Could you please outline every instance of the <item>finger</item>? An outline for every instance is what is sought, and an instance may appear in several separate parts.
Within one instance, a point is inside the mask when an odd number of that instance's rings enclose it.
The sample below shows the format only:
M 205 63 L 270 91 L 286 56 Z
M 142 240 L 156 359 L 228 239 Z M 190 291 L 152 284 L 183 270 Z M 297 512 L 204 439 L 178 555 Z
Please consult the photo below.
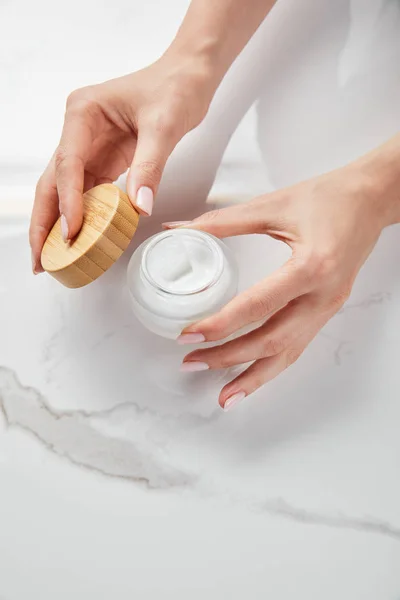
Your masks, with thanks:
M 154 198 L 158 189 L 166 162 L 177 141 L 171 132 L 164 130 L 160 131 L 153 127 L 142 127 L 139 131 L 136 149 L 134 155 L 133 161 L 127 179 L 127 191 L 130 199 L 135 208 L 144 216 L 150 216 L 153 210 Z
M 84 189 L 85 165 L 89 157 L 95 134 L 95 114 L 83 106 L 66 114 L 61 140 L 55 156 L 56 178 L 59 201 L 60 212 L 62 216 L 62 227 L 64 240 L 69 240 L 76 236 L 82 226 L 83 212 L 83 202 L 82 198 Z
M 242 336 L 218 346 L 194 351 L 186 356 L 181 367 L 182 371 L 192 371 L 203 369 L 220 369 L 242 364 L 253 361 L 257 359 L 270 357 L 282 353 L 293 344 L 305 331 L 310 330 L 315 322 L 318 307 L 314 306 L 308 295 L 304 296 L 288 305 L 276 314 L 260 327 Z
M 199 341 L 200 334 L 204 341 L 216 341 L 226 338 L 244 327 L 266 318 L 289 303 L 296 298 L 308 292 L 310 288 L 310 281 L 305 275 L 302 263 L 292 258 L 282 267 L 267 278 L 237 296 L 217 313 L 184 329 L 177 341 L 182 344 L 191 343 L 191 340 Z M 197 334 L 197 339 L 193 338 L 193 334 Z
M 36 274 L 43 272 L 41 261 L 41 252 L 45 241 L 52 227 L 59 216 L 58 197 L 55 177 L 54 160 L 52 159 L 39 181 L 36 187 L 35 197 L 30 224 L 29 238 L 32 254 L 32 271 Z
M 319 327 L 313 329 L 297 339 L 295 343 L 280 354 L 270 357 L 257 360 L 236 378 L 225 386 L 222 390 L 219 397 L 219 404 L 224 410 L 228 410 L 240 401 L 247 397 L 262 386 L 276 377 L 298 359 L 308 345 L 319 331 Z
M 181 223 L 177 222 L 165 223 L 162 225 L 166 228 L 174 228 L 182 226 L 186 228 L 201 230 L 220 238 L 249 234 L 268 234 L 279 238 L 279 229 L 282 229 L 282 219 L 280 216 L 282 209 L 282 205 L 279 201 L 280 196 L 278 191 L 274 193 L 262 196 L 251 201 L 226 208 L 207 212 L 190 222 Z

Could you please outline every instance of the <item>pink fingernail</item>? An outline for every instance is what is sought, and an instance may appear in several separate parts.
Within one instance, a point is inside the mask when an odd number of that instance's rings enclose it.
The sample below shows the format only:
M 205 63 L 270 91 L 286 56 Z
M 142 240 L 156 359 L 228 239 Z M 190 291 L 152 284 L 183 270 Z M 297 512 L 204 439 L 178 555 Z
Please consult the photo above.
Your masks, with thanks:
M 171 222 L 168 222 L 162 223 L 162 227 L 165 229 L 172 229 L 181 227 L 189 225 L 192 222 L 190 221 L 175 221 Z
M 206 363 L 198 361 L 189 361 L 181 364 L 180 371 L 183 372 L 194 372 L 208 370 L 210 366 Z
M 223 407 L 224 411 L 230 410 L 232 407 L 241 401 L 246 397 L 246 393 L 242 391 L 234 394 L 229 397 L 228 398 L 225 402 Z
M 154 199 L 154 195 L 152 190 L 148 187 L 144 186 L 139 189 L 137 193 L 136 200 L 136 204 L 139 209 L 147 216 L 151 216 L 153 209 Z
M 205 341 L 205 337 L 203 334 L 199 333 L 185 333 L 180 335 L 177 339 L 177 343 L 181 345 L 190 344 L 200 343 Z
M 68 240 L 68 224 L 65 216 L 62 213 L 61 217 L 60 222 L 61 220 L 61 229 L 62 235 L 64 242 L 67 242 Z

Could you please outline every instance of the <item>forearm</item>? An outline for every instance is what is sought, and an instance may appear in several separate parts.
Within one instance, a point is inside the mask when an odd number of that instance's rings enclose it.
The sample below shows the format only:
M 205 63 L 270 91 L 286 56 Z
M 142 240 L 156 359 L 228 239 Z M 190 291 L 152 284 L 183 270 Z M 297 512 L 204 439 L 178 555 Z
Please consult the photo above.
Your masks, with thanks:
M 192 0 L 191 4 L 174 40 L 167 52 L 170 55 L 177 55 L 180 59 L 192 64 L 194 69 L 198 69 L 205 78 L 211 97 L 232 63 L 250 39 L 273 6 L 276 0 Z

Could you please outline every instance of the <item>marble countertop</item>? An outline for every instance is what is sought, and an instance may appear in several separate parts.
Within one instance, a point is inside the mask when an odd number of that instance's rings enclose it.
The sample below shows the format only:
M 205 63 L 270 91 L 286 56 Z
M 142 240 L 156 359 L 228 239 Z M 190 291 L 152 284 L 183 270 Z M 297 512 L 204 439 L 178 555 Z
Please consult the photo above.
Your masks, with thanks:
M 56 38 L 67 39 L 71 14 L 58 14 L 45 0 L 37 0 L 26 32 L 0 65 L 11 77 L 5 90 L 19 135 L 12 137 L 12 123 L 2 114 L 6 134 L 0 141 L 0 171 L 5 174 L 0 189 L 0 600 L 86 599 L 257 599 L 400 600 L 400 262 L 400 228 L 387 229 L 361 272 L 349 301 L 321 332 L 300 360 L 275 381 L 225 415 L 217 405 L 218 386 L 206 386 L 200 395 L 183 389 L 178 371 L 179 353 L 174 344 L 145 333 L 132 314 L 125 284 L 126 263 L 135 245 L 159 227 L 162 219 L 184 218 L 204 210 L 206 195 L 242 197 L 281 186 L 344 163 L 399 130 L 400 3 L 382 0 L 359 0 L 331 2 L 282 0 L 225 80 L 204 124 L 181 142 L 168 166 L 153 219 L 142 224 L 125 256 L 99 280 L 83 290 L 67 290 L 47 276 L 31 276 L 26 224 L 35 176 L 55 142 L 54 130 L 61 119 L 61 100 L 71 88 L 84 83 L 90 68 L 94 79 L 110 77 L 122 52 L 121 72 L 128 70 L 125 48 L 132 45 L 135 69 L 169 40 L 188 2 L 156 3 L 166 20 L 157 42 L 149 42 L 151 15 L 143 4 L 134 8 L 121 0 L 111 23 L 107 3 L 79 2 L 82 18 L 93 16 L 97 34 L 119 27 L 121 35 L 100 52 L 93 68 L 95 35 L 79 41 L 68 60 L 60 48 L 53 55 L 47 51 Z M 274 240 L 251 237 L 230 242 L 240 264 L 242 289 L 269 272 L 285 260 L 288 251 Z M 0 18 L 14 28 L 22 1 L 0 5 Z M 26 113 L 21 95 L 26 87 L 32 102 Z M 59 70 L 51 88 L 47 80 L 57 63 Z M 28 113 L 34 108 L 43 116 L 33 122 Z M 84 35 L 87 30 L 82 21 L 76 31 Z M 43 76 L 34 82 L 33 68 Z M 142 37 L 131 41 L 139 28 Z M 254 255 L 265 257 L 254 265 Z

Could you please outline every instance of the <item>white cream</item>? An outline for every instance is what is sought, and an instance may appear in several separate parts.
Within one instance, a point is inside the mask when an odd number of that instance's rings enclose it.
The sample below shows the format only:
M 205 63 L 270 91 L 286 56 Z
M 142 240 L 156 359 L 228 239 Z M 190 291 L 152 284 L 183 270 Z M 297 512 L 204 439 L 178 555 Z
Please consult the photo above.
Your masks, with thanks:
M 218 310 L 237 293 L 237 270 L 235 262 L 228 248 L 219 240 L 203 232 L 186 229 L 180 229 L 161 233 L 149 239 L 134 252 L 128 267 L 128 284 L 135 314 L 148 329 L 164 337 L 176 338 L 186 325 Z
M 172 294 L 191 294 L 202 290 L 211 284 L 220 274 L 223 264 L 223 256 L 220 246 L 210 237 L 205 238 L 204 234 L 187 230 L 169 231 L 154 238 L 144 251 L 143 262 L 145 268 L 155 284 L 163 290 Z

